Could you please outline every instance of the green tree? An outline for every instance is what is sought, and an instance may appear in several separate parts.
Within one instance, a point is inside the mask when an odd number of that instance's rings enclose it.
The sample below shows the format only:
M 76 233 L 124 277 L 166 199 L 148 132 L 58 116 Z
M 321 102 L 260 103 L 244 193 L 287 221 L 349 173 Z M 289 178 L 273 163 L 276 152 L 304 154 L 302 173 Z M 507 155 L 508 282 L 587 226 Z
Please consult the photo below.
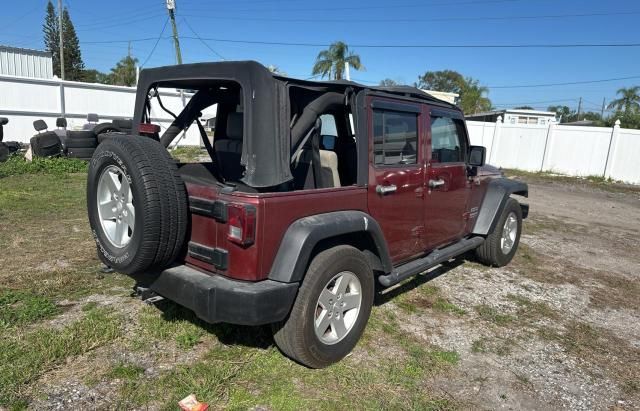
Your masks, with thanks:
M 81 81 L 89 83 L 109 84 L 110 79 L 108 74 L 99 71 L 95 69 L 88 69 L 83 71 L 82 79 Z
M 131 87 L 136 85 L 136 66 L 138 62 L 138 59 L 131 56 L 126 56 L 119 61 L 111 70 L 111 72 L 108 76 L 108 83 L 114 85 L 127 86 Z
M 46 11 L 45 22 L 43 27 L 45 50 L 49 51 L 52 55 L 53 71 L 56 76 L 60 77 L 60 66 L 59 43 L 59 28 L 58 19 L 53 5 L 50 0 L 46 7 Z
M 462 90 L 466 85 L 465 78 L 458 72 L 451 70 L 444 70 L 440 71 L 428 71 L 418 78 L 418 82 L 416 83 L 416 87 L 429 90 L 454 93 L 461 94 Z
M 385 79 L 380 81 L 379 85 L 385 87 L 393 87 L 400 86 L 400 84 L 394 80 L 389 78 L 387 78 Z
M 492 106 L 490 99 L 486 96 L 489 91 L 487 87 L 479 86 L 479 81 L 470 77 L 465 77 L 461 74 L 452 70 L 444 70 L 440 71 L 428 71 L 419 77 L 415 87 L 429 90 L 447 92 L 459 94 L 459 105 L 463 112 L 470 114 L 491 110 Z
M 536 110 L 532 107 L 527 105 L 522 106 L 514 107 L 514 110 Z
M 546 111 L 554 112 L 560 123 L 565 123 L 573 120 L 574 114 L 571 109 L 567 106 L 563 105 L 557 105 L 553 106 L 549 106 Z
M 84 75 L 84 64 L 82 60 L 81 52 L 78 38 L 74 27 L 67 9 L 65 8 L 62 15 L 62 34 L 64 45 L 65 75 L 65 79 L 77 81 L 81 81 Z M 43 29 L 45 49 L 52 54 L 53 69 L 54 75 L 61 77 L 61 67 L 59 41 L 60 32 L 59 21 L 54 6 L 50 0 L 46 7 L 46 14 Z
M 364 70 L 364 67 L 361 63 L 360 56 L 349 51 L 348 45 L 340 41 L 338 41 L 331 44 L 329 49 L 321 51 L 318 55 L 312 71 L 312 75 L 320 75 L 324 78 L 327 77 L 331 79 L 339 80 L 343 79 L 343 75 L 345 68 L 345 63 L 349 63 L 352 68 L 356 70 Z
M 66 79 L 74 81 L 81 81 L 85 67 L 82 58 L 79 41 L 74 26 L 72 22 L 67 8 L 64 7 L 62 17 L 62 32 L 64 44 L 65 74 Z
M 471 77 L 466 77 L 464 85 L 460 92 L 459 105 L 463 112 L 470 114 L 484 112 L 491 110 L 492 104 L 490 100 L 486 95 L 489 91 L 487 87 L 481 86 L 479 84 L 479 80 L 472 79 Z
M 627 114 L 637 112 L 640 108 L 640 86 L 633 87 L 627 88 L 622 88 L 617 91 L 617 93 L 620 97 L 612 101 L 608 106 L 609 109 L 615 109 L 618 111 L 622 111 Z

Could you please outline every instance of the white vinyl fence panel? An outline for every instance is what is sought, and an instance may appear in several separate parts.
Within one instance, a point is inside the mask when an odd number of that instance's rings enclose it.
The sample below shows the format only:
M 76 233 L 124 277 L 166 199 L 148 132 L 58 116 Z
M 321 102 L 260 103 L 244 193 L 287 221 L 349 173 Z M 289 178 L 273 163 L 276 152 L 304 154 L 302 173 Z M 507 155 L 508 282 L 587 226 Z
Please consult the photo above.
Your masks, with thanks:
M 496 123 L 469 121 L 467 126 L 472 144 L 485 146 L 487 150 L 487 162 L 495 166 L 533 171 L 548 171 L 577 176 L 595 175 L 640 185 L 640 168 L 637 164 L 640 157 L 640 131 L 623 129 L 618 126 L 611 128 L 550 125 L 503 124 L 500 118 Z M 5 127 L 5 140 L 27 142 L 35 133 L 32 124 L 34 120 L 44 119 L 51 129 L 55 128 L 55 120 L 64 113 L 71 130 L 81 128 L 86 121 L 86 113 L 97 113 L 103 122 L 118 118 L 132 118 L 135 101 L 135 88 L 82 83 L 8 76 L 0 76 L 0 116 L 8 117 L 10 121 Z M 164 105 L 175 113 L 180 112 L 191 95 L 173 90 L 160 92 Z M 152 120 L 164 130 L 171 124 L 173 118 L 162 110 L 154 98 L 151 109 Z M 197 127 L 192 126 L 183 138 L 178 140 L 179 145 L 200 145 L 200 138 Z M 215 116 L 216 106 L 206 109 L 203 117 L 208 118 Z
M 639 162 L 640 154 L 640 130 L 620 129 L 612 144 L 607 171 L 606 177 L 631 183 L 640 184 L 640 166 Z
M 33 127 L 33 121 L 43 119 L 51 129 L 55 129 L 56 119 L 64 114 L 67 119 L 68 129 L 82 129 L 88 113 L 98 113 L 101 122 L 110 121 L 117 118 L 133 118 L 136 89 L 132 87 L 125 87 L 56 80 L 49 80 L 8 76 L 0 76 L 0 116 L 9 118 L 9 123 L 4 126 L 5 140 L 27 143 L 36 132 Z M 161 95 L 164 105 L 175 113 L 179 113 L 183 107 L 183 98 L 178 91 L 163 91 Z M 151 109 L 152 120 L 164 130 L 170 125 L 173 119 L 159 107 L 154 99 Z M 191 127 L 184 138 L 179 139 L 179 145 L 199 145 L 200 139 L 197 127 Z M 215 113 L 215 106 L 204 112 Z M 190 95 L 186 94 L 184 100 L 188 101 Z

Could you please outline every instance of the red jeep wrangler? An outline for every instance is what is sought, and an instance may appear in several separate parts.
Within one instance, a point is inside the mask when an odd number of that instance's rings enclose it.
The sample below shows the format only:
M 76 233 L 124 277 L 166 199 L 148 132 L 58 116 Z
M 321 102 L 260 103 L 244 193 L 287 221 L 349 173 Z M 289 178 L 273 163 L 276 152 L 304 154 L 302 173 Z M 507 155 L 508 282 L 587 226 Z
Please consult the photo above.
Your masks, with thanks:
M 526 184 L 504 178 L 495 168 L 484 166 L 485 148 L 470 145 L 461 109 L 411 87 L 371 87 L 345 81 L 311 82 L 278 76 L 255 62 L 220 62 L 147 69 L 140 73 L 134 116 L 134 136 L 112 134 L 99 145 L 90 163 L 87 193 L 89 218 L 101 260 L 120 272 L 147 279 L 149 289 L 192 310 L 205 321 L 252 325 L 273 324 L 275 342 L 286 355 L 310 367 L 324 367 L 348 355 L 360 338 L 370 314 L 376 286 L 389 287 L 473 249 L 481 262 L 499 267 L 508 263 L 516 251 L 528 205 L 519 204 L 511 195 L 528 196 Z M 178 164 L 165 149 L 195 122 L 210 158 L 206 163 Z M 176 116 L 162 103 L 162 88 L 187 90 L 188 102 Z M 176 118 L 160 137 L 151 117 L 155 106 Z M 201 122 L 203 110 L 215 110 L 215 137 L 211 143 Z

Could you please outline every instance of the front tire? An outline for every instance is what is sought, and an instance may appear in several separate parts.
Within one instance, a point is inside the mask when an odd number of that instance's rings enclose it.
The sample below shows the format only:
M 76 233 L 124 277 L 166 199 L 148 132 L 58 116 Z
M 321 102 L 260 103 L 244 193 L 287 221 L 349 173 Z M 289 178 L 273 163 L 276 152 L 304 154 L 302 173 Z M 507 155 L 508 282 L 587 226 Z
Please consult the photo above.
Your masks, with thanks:
M 340 245 L 321 252 L 312 261 L 308 269 L 289 317 L 282 322 L 274 325 L 274 340 L 283 353 L 294 360 L 311 368 L 323 368 L 340 360 L 352 351 L 362 334 L 369 318 L 374 296 L 374 279 L 372 271 L 362 253 L 353 246 Z
M 506 265 L 511 261 L 517 250 L 522 229 L 522 210 L 520 204 L 514 198 L 509 198 L 506 204 L 493 232 L 488 235 L 484 243 L 476 249 L 476 256 L 480 262 L 486 265 L 497 267 L 501 267 Z

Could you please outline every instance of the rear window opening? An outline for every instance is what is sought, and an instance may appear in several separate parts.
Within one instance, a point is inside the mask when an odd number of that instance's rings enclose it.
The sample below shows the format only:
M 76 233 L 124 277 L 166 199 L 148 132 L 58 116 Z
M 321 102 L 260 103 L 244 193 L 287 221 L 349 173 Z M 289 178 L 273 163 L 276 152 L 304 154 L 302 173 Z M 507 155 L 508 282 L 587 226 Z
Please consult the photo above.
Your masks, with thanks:
M 170 141 L 169 148 L 177 150 L 176 155 L 180 162 L 180 172 L 186 180 L 202 184 L 219 184 L 231 186 L 241 186 L 251 192 L 240 181 L 244 173 L 244 167 L 241 162 L 244 132 L 244 117 L 242 89 L 238 83 L 227 81 L 209 81 L 189 85 L 184 89 L 178 90 L 155 86 L 149 91 L 149 99 L 147 121 L 154 121 L 154 113 L 160 113 L 173 119 L 170 123 L 165 123 L 160 134 L 161 142 Z M 168 103 L 165 96 L 174 97 Z M 189 148 L 179 148 L 180 144 Z
M 157 137 L 174 152 L 180 164 L 180 172 L 185 181 L 199 184 L 225 186 L 239 192 L 282 192 L 343 187 L 355 185 L 357 181 L 357 150 L 351 108 L 344 93 L 296 86 L 288 86 L 289 94 L 289 129 L 291 134 L 290 149 L 290 168 L 293 180 L 275 187 L 253 188 L 242 181 L 246 171 L 242 161 L 243 147 L 245 143 L 245 106 L 241 84 L 227 80 L 209 80 L 191 82 L 174 82 L 166 84 L 152 84 L 149 90 L 143 122 L 159 125 L 161 129 Z M 269 109 L 274 117 L 283 109 L 271 105 Z M 259 155 L 268 156 L 273 154 L 265 151 Z M 310 105 L 315 109 L 305 111 Z

